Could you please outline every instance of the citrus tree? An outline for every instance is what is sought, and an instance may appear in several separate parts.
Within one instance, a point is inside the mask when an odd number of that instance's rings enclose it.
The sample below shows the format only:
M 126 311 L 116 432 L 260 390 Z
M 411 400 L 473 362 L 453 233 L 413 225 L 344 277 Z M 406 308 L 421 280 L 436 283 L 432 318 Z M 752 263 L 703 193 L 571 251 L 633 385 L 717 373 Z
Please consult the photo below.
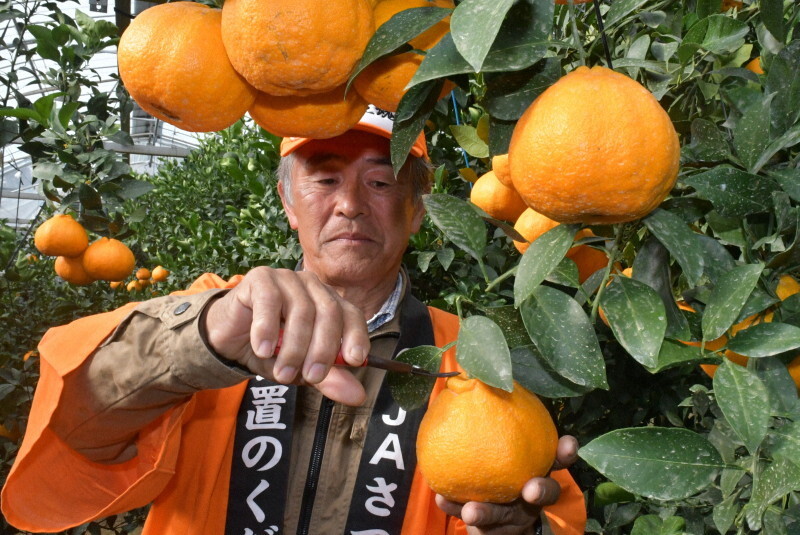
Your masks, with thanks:
M 287 108 L 336 131 L 361 103 L 303 95 L 303 88 L 339 95 L 365 94 L 407 57 L 416 65 L 392 84 L 397 115 L 391 158 L 398 169 L 420 130 L 425 130 L 436 171 L 434 191 L 424 199 L 431 220 L 412 241 L 406 260 L 421 297 L 462 316 L 457 359 L 473 378 L 510 391 L 513 379 L 549 401 L 560 432 L 575 435 L 581 443 L 580 460 L 572 470 L 588 498 L 591 534 L 800 533 L 800 443 L 797 357 L 800 344 L 800 212 L 800 175 L 797 144 L 800 140 L 800 7 L 792 0 L 614 0 L 589 3 L 545 0 L 464 0 L 456 3 L 383 0 L 382 23 L 368 40 L 360 30 L 351 37 L 346 61 L 337 55 L 335 81 L 285 79 L 294 86 L 275 88 L 269 72 L 239 73 L 265 96 L 253 117 L 267 128 Z M 92 183 L 64 180 L 75 161 L 55 142 L 35 158 L 52 163 L 37 176 L 59 207 L 74 209 L 102 233 L 135 231 L 140 251 L 188 275 L 198 269 L 192 250 L 196 239 L 225 275 L 248 269 L 254 254 L 264 253 L 277 263 L 289 263 L 297 251 L 280 226 L 263 234 L 257 230 L 274 215 L 233 204 L 221 213 L 238 215 L 252 238 L 239 247 L 216 247 L 226 233 L 199 215 L 163 216 L 114 199 L 119 192 L 147 190 L 120 167 Z M 69 140 L 72 121 L 90 107 L 64 94 L 1 111 L 13 135 L 64 129 Z M 258 179 L 264 147 L 237 145 L 223 135 L 233 150 L 219 159 L 226 173 L 245 190 L 244 203 L 268 195 L 271 185 Z M 171 193 L 176 199 L 210 163 L 188 164 Z M 221 40 L 228 56 L 250 57 L 234 31 L 226 42 L 224 7 Z M 37 51 L 62 41 L 57 16 L 49 34 L 37 29 Z M 326 40 L 320 28 L 312 35 L 295 35 L 301 51 L 321 49 Z M 423 402 L 417 389 L 400 384 L 394 394 L 408 406 Z M 625 78 L 618 88 L 594 78 L 572 85 L 589 72 Z M 428 366 L 438 358 L 437 351 L 423 350 L 403 357 Z M 176 237 L 162 247 L 146 238 L 166 228 Z M 139 79 L 147 90 L 150 79 L 138 75 L 125 85 L 136 99 Z M 623 189 L 622 176 L 641 178 L 641 188 Z M 160 112 L 168 122 L 179 115 L 165 102 Z M 249 4 L 243 0 L 227 0 L 228 12 Z M 637 210 L 623 209 L 629 197 L 643 201 Z M 258 30 L 240 22 L 233 29 L 248 34 Z M 245 9 L 229 20 L 253 20 Z M 169 191 L 170 174 L 155 180 Z M 101 133 L 114 136 L 114 120 Z M 337 36 L 351 34 L 336 22 Z M 554 119 L 539 122 L 545 109 Z M 314 58 L 303 59 L 312 74 Z

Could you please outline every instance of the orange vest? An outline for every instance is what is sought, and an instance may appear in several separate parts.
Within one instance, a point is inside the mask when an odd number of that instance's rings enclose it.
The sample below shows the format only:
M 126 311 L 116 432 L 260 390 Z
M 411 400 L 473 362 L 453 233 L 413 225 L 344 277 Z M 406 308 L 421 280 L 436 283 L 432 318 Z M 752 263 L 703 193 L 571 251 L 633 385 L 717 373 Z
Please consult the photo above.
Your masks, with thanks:
M 172 408 L 140 432 L 137 443 L 138 455 L 127 462 L 111 465 L 92 462 L 70 449 L 48 426 L 57 407 L 65 375 L 80 365 L 114 329 L 136 304 L 132 303 L 114 311 L 80 319 L 68 325 L 50 329 L 40 342 L 41 372 L 25 437 L 2 492 L 2 511 L 9 523 L 22 530 L 54 532 L 153 503 L 142 535 L 215 534 L 224 532 L 236 416 L 247 382 L 229 388 L 200 391 L 186 402 Z M 446 516 L 436 505 L 433 494 L 417 469 L 414 474 L 402 535 L 466 535 L 466 528 L 461 520 Z M 586 514 L 583 495 L 567 471 L 562 469 L 550 475 L 561 484 L 563 494 L 557 503 L 543 510 L 555 535 L 581 535 L 584 531 Z M 436 345 L 441 347 L 457 338 L 458 317 L 430 307 Z M 198 279 L 184 294 L 234 286 L 242 278 L 237 276 L 227 282 L 214 275 L 207 274 Z M 454 350 L 445 353 L 442 367 L 444 371 L 456 369 Z M 431 399 L 443 388 L 443 381 L 437 381 Z

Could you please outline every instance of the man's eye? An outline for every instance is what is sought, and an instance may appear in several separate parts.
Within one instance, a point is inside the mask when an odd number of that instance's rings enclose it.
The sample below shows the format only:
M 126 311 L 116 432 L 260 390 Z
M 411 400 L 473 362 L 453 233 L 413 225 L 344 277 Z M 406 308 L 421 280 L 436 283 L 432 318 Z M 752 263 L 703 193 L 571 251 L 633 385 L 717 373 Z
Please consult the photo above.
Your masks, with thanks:
M 391 186 L 391 183 L 386 181 L 372 181 L 373 187 L 380 189 L 384 189 L 387 188 Z
M 331 185 L 335 184 L 336 180 L 337 179 L 331 178 L 322 178 L 317 180 L 317 183 L 323 185 Z

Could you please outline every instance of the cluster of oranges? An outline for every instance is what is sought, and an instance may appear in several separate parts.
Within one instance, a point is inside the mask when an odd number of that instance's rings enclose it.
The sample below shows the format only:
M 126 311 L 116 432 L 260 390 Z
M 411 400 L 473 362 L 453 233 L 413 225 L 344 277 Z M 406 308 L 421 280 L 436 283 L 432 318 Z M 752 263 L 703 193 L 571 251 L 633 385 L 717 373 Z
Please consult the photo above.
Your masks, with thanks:
M 115 290 L 123 287 L 123 283 L 127 292 L 141 291 L 158 283 L 167 280 L 170 271 L 159 265 L 151 270 L 145 267 L 139 268 L 134 275 L 134 278 L 125 284 L 122 280 L 109 282 L 110 287 Z
M 122 242 L 113 238 L 101 237 L 89 244 L 89 234 L 84 227 L 69 214 L 56 214 L 39 226 L 34 235 L 34 244 L 41 254 L 56 257 L 54 266 L 56 274 L 67 282 L 76 285 L 87 285 L 97 280 L 112 281 L 121 281 L 132 273 L 136 262 L 133 252 Z
M 515 228 L 528 242 L 513 242 L 522 254 L 531 242 L 561 223 L 607 224 L 631 221 L 645 216 L 663 201 L 676 181 L 679 167 L 680 148 L 677 134 L 668 115 L 649 91 L 631 78 L 603 67 L 580 67 L 563 77 L 539 96 L 521 117 L 512 135 L 508 154 L 492 158 L 492 171 L 480 177 L 473 186 L 470 200 L 494 218 L 515 222 Z M 595 271 L 607 265 L 608 259 L 603 252 L 585 245 L 571 248 L 567 256 L 577 262 L 581 283 Z M 578 240 L 592 236 L 591 230 L 585 229 L 578 234 Z
M 328 0 L 323 7 L 311 0 L 227 0 L 221 10 L 193 2 L 172 2 L 151 7 L 139 14 L 125 31 L 119 43 L 118 62 L 121 79 L 134 100 L 147 112 L 184 130 L 209 132 L 226 128 L 247 113 L 264 129 L 278 136 L 326 138 L 344 133 L 360 119 L 370 103 L 391 111 L 395 110 L 422 58 L 419 53 L 409 52 L 378 59 L 357 77 L 351 90 L 345 91 L 347 83 L 376 28 L 400 11 L 418 7 L 455 7 L 452 0 L 383 0 L 374 5 L 371 0 Z M 426 50 L 435 45 L 449 30 L 449 20 L 443 20 L 410 42 L 417 50 Z

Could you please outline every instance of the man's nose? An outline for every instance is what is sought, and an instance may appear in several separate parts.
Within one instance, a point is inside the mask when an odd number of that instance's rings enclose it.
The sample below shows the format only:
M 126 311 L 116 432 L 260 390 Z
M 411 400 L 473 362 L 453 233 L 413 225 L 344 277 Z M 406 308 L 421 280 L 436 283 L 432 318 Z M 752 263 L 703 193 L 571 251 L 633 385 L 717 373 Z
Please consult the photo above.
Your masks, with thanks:
M 366 215 L 369 211 L 369 204 L 366 198 L 366 192 L 360 180 L 346 180 L 341 185 L 337 193 L 337 204 L 336 206 L 338 214 L 351 219 L 362 215 Z

